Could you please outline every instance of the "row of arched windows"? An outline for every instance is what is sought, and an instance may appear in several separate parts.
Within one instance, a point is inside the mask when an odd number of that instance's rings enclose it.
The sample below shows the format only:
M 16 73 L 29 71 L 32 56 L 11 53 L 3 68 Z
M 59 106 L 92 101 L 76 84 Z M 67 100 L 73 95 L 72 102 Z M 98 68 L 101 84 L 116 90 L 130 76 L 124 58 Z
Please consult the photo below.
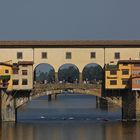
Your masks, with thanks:
M 82 73 L 79 72 L 79 70 L 76 65 L 70 64 L 65 64 L 60 67 L 57 74 L 55 72 L 54 67 L 49 64 L 44 63 L 36 66 L 34 73 L 34 79 L 36 82 L 45 83 L 49 83 L 56 82 L 56 80 L 61 83 L 65 82 L 72 83 L 78 83 L 81 79 L 79 78 L 82 78 L 82 81 L 86 83 L 88 82 L 90 83 L 94 83 L 102 81 L 103 77 L 103 70 L 101 66 L 95 63 L 92 63 L 85 66 Z

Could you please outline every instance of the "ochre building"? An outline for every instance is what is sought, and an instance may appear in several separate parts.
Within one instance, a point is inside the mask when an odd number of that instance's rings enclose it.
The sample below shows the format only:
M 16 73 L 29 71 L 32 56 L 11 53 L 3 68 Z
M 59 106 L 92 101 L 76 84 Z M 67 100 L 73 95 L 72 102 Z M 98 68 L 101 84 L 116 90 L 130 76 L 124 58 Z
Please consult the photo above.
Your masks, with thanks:
M 119 60 L 117 64 L 118 65 L 106 65 L 105 68 L 105 88 L 108 89 L 127 89 L 136 90 L 140 90 L 140 60 Z
M 5 88 L 9 91 L 11 91 L 13 89 L 12 80 L 12 65 L 7 63 L 4 63 L 0 62 L 0 86 L 1 88 Z

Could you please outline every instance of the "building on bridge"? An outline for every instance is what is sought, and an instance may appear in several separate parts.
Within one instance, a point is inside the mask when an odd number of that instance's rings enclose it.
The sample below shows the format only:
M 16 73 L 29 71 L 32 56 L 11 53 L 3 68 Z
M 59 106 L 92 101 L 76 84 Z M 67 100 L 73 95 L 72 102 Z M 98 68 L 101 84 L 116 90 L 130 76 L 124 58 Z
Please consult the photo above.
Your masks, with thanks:
M 105 88 L 108 89 L 117 89 L 115 90 L 122 89 L 127 89 L 136 90 L 140 90 L 140 60 L 119 60 L 117 64 L 118 65 L 106 65 L 105 70 Z
M 18 63 L 14 63 L 13 66 L 13 74 L 12 76 L 13 90 L 32 90 L 33 86 L 33 61 L 19 61 Z
M 47 64 L 51 65 L 54 69 L 57 81 L 57 75 L 61 66 L 65 64 L 71 64 L 75 65 L 78 69 L 81 75 L 80 77 L 82 77 L 82 73 L 85 67 L 86 66 L 93 63 L 100 65 L 103 69 L 105 64 L 109 64 L 112 63 L 116 64 L 119 60 L 123 59 L 124 60 L 129 60 L 129 58 L 136 59 L 140 59 L 140 40 L 72 40 L 66 41 L 62 40 L 56 41 L 35 41 L 29 40 L 31 41 L 0 41 L 0 53 L 1 51 L 0 60 L 3 62 L 8 60 L 12 60 L 13 63 L 18 63 L 18 61 L 32 61 L 34 62 L 33 69 L 35 70 L 38 65 L 43 64 Z
M 12 64 L 6 63 L 1 62 L 0 65 L 0 86 L 1 88 L 5 88 L 8 90 L 6 91 L 19 90 L 32 90 L 33 88 L 33 61 L 20 61 L 17 63 Z
M 6 63 L 0 62 L 0 87 L 3 88 L 7 88 L 8 92 L 10 89 L 11 91 L 13 87 L 12 86 L 12 65 L 8 63 Z

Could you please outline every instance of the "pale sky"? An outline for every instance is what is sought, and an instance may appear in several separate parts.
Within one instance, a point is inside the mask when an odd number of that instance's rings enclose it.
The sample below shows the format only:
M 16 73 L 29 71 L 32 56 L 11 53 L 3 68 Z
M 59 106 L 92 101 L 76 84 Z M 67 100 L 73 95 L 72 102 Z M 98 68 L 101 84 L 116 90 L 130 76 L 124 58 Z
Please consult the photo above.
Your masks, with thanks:
M 140 39 L 140 0 L 0 0 L 0 40 L 62 40 L 83 39 Z

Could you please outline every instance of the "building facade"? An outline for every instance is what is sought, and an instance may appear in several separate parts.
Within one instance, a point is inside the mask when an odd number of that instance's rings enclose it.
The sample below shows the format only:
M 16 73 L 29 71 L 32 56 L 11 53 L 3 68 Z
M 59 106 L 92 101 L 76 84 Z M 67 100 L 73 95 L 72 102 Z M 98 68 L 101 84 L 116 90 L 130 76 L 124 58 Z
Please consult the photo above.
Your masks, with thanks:
M 19 62 L 14 64 L 13 67 L 12 81 L 13 85 L 13 90 L 31 90 L 33 87 L 33 62 L 31 61 L 19 61 Z
M 117 64 L 118 60 L 127 60 L 131 59 L 136 60 L 140 59 L 140 42 L 139 40 L 121 41 L 96 41 L 84 40 L 82 41 L 0 41 L 0 61 L 4 61 L 11 60 L 15 63 L 19 61 L 32 61 L 34 62 L 33 69 L 35 69 L 39 64 L 46 63 L 51 65 L 54 69 L 56 73 L 57 73 L 60 67 L 65 64 L 74 64 L 78 69 L 81 74 L 85 66 L 89 64 L 94 63 L 98 64 L 103 68 L 105 64 Z
M 118 65 L 107 65 L 105 68 L 105 88 L 108 89 L 127 89 L 136 90 L 140 90 L 140 60 L 119 60 L 117 64 Z
M 11 91 L 13 89 L 12 80 L 12 65 L 7 63 L 4 63 L 0 62 L 0 86 L 1 88 L 5 88 L 9 91 Z
M 33 62 L 31 61 L 19 61 L 18 63 L 10 64 L 1 62 L 0 65 L 0 86 L 1 88 L 5 88 L 8 90 L 6 91 L 19 90 L 32 90 L 33 86 Z

